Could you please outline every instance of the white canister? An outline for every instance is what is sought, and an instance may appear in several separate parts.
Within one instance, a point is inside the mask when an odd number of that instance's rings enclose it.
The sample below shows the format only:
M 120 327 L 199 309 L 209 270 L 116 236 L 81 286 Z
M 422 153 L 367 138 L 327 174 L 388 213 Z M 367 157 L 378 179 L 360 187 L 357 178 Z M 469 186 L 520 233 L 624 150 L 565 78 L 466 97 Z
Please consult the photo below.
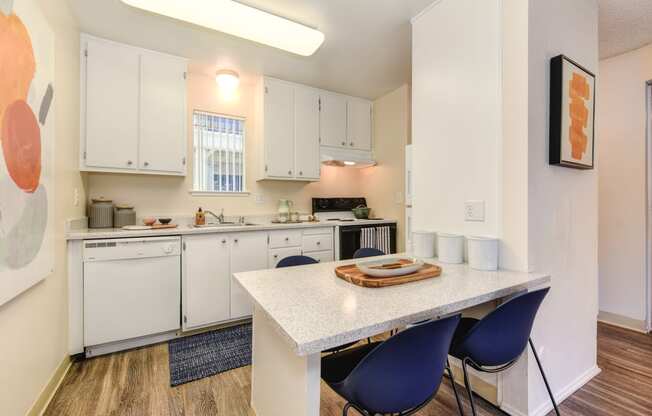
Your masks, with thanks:
M 464 255 L 464 236 L 455 234 L 443 233 L 438 233 L 438 258 L 440 262 L 456 264 L 463 263 Z
M 491 237 L 469 236 L 467 237 L 468 245 L 468 261 L 471 268 L 484 271 L 493 271 L 498 269 L 498 239 Z
M 428 231 L 414 231 L 412 234 L 413 253 L 415 257 L 422 258 L 430 258 L 435 257 L 436 253 L 435 245 L 436 243 L 436 233 Z

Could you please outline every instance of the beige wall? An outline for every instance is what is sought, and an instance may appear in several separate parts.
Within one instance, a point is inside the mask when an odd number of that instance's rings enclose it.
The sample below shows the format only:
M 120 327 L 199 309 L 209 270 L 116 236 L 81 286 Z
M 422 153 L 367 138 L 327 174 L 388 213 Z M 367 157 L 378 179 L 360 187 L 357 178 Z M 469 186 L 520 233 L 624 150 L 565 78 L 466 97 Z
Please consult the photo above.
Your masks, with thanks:
M 170 215 L 191 214 L 200 206 L 206 209 L 217 210 L 225 208 L 225 215 L 254 215 L 269 214 L 276 211 L 278 198 L 293 199 L 296 208 L 302 212 L 309 213 L 311 209 L 311 197 L 326 196 L 363 196 L 359 170 L 327 167 L 322 167 L 321 182 L 311 183 L 276 181 L 255 181 L 255 174 L 261 163 L 258 159 L 261 152 L 255 150 L 260 132 L 256 131 L 255 114 L 255 86 L 250 84 L 240 85 L 239 96 L 227 101 L 220 96 L 214 78 L 201 74 L 190 73 L 188 80 L 188 154 L 192 156 L 192 111 L 196 109 L 211 112 L 242 117 L 246 118 L 246 187 L 251 194 L 247 196 L 194 196 L 189 193 L 192 187 L 192 159 L 188 168 L 189 174 L 185 178 L 141 175 L 105 174 L 89 173 L 88 189 L 90 197 L 103 197 L 112 199 L 116 202 L 134 204 L 139 215 L 166 214 Z M 257 196 L 262 196 L 264 202 L 256 203 Z
M 600 269 L 600 310 L 643 322 L 646 314 L 646 197 L 646 82 L 652 79 L 652 44 L 625 54 L 601 61 L 598 85 L 597 163 L 599 167 L 599 196 L 600 234 L 599 247 Z
M 368 205 L 373 209 L 373 215 L 377 217 L 398 219 L 398 246 L 399 252 L 404 250 L 404 228 L 405 210 L 404 206 L 405 170 L 405 147 L 408 141 L 409 131 L 409 85 L 404 85 L 399 88 L 378 99 L 374 103 L 374 144 L 375 156 L 378 163 L 375 167 L 361 170 L 361 178 Z
M 0 369 L 0 414 L 6 416 L 25 415 L 67 355 L 67 299 L 65 242 L 63 236 L 64 219 L 83 216 L 83 209 L 72 205 L 74 188 L 79 189 L 83 193 L 82 179 L 77 169 L 79 135 L 79 33 L 65 0 L 39 0 L 34 3 L 40 4 L 55 34 L 55 114 L 56 118 L 55 155 L 55 266 L 54 273 L 38 284 L 0 308 Z

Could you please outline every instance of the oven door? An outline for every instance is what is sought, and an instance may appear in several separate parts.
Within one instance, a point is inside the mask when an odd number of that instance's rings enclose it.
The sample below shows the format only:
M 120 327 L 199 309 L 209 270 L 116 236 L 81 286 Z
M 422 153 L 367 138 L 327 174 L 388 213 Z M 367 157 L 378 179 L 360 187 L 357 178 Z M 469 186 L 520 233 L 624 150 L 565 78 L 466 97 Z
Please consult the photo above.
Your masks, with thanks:
M 337 246 L 337 260 L 344 260 L 353 259 L 353 256 L 356 251 L 361 248 L 361 233 L 363 228 L 369 228 L 390 227 L 390 245 L 391 249 L 389 254 L 395 254 L 397 249 L 397 239 L 396 241 L 397 228 L 396 223 L 389 223 L 391 224 L 368 225 L 339 226 Z

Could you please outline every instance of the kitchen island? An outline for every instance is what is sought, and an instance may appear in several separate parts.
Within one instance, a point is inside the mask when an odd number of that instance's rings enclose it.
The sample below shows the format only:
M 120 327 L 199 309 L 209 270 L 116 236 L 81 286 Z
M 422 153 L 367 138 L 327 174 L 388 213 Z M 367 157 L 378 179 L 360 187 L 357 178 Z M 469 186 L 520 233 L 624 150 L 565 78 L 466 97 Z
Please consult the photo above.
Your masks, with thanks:
M 378 289 L 358 287 L 338 278 L 333 271 L 336 266 L 352 264 L 352 260 L 234 274 L 235 279 L 251 297 L 254 303 L 253 326 L 252 395 L 250 403 L 258 416 L 271 416 L 282 414 L 309 416 L 319 416 L 320 392 L 320 365 L 321 351 L 349 342 L 376 335 L 421 320 L 440 317 L 481 304 L 535 288 L 547 286 L 551 280 L 548 274 L 504 271 L 488 272 L 472 270 L 466 265 L 440 264 L 444 271 L 440 277 L 393 287 Z M 439 264 L 435 259 L 425 259 L 431 263 Z

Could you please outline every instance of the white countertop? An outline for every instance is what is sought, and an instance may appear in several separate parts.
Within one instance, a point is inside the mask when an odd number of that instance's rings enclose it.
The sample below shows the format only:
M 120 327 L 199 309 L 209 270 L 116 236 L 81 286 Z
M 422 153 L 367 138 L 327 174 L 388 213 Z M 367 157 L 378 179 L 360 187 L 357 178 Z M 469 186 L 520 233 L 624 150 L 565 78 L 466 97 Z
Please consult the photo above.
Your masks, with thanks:
M 267 221 L 248 226 L 234 225 L 197 228 L 186 224 L 179 225 L 177 228 L 165 229 L 131 231 L 118 228 L 96 229 L 90 229 L 86 228 L 78 229 L 73 229 L 65 233 L 67 240 L 105 239 L 116 238 L 145 237 L 200 234 L 221 233 L 228 233 L 250 231 L 259 231 L 292 229 L 315 228 L 342 226 L 377 224 L 379 225 L 391 223 L 395 223 L 395 220 L 375 220 L 373 221 L 365 221 L 347 222 L 329 221 L 294 223 L 272 223 Z
M 466 265 L 439 264 L 436 259 L 427 259 L 428 262 L 441 265 L 444 271 L 440 277 L 412 283 L 385 288 L 364 288 L 356 286 L 337 277 L 333 271 L 336 266 L 354 263 L 345 261 L 234 274 L 235 278 L 271 320 L 274 326 L 299 356 L 316 353 L 326 349 L 371 336 L 414 322 L 455 312 L 512 294 L 525 289 L 546 285 L 551 281 L 548 274 L 501 271 L 484 272 L 471 269 Z

